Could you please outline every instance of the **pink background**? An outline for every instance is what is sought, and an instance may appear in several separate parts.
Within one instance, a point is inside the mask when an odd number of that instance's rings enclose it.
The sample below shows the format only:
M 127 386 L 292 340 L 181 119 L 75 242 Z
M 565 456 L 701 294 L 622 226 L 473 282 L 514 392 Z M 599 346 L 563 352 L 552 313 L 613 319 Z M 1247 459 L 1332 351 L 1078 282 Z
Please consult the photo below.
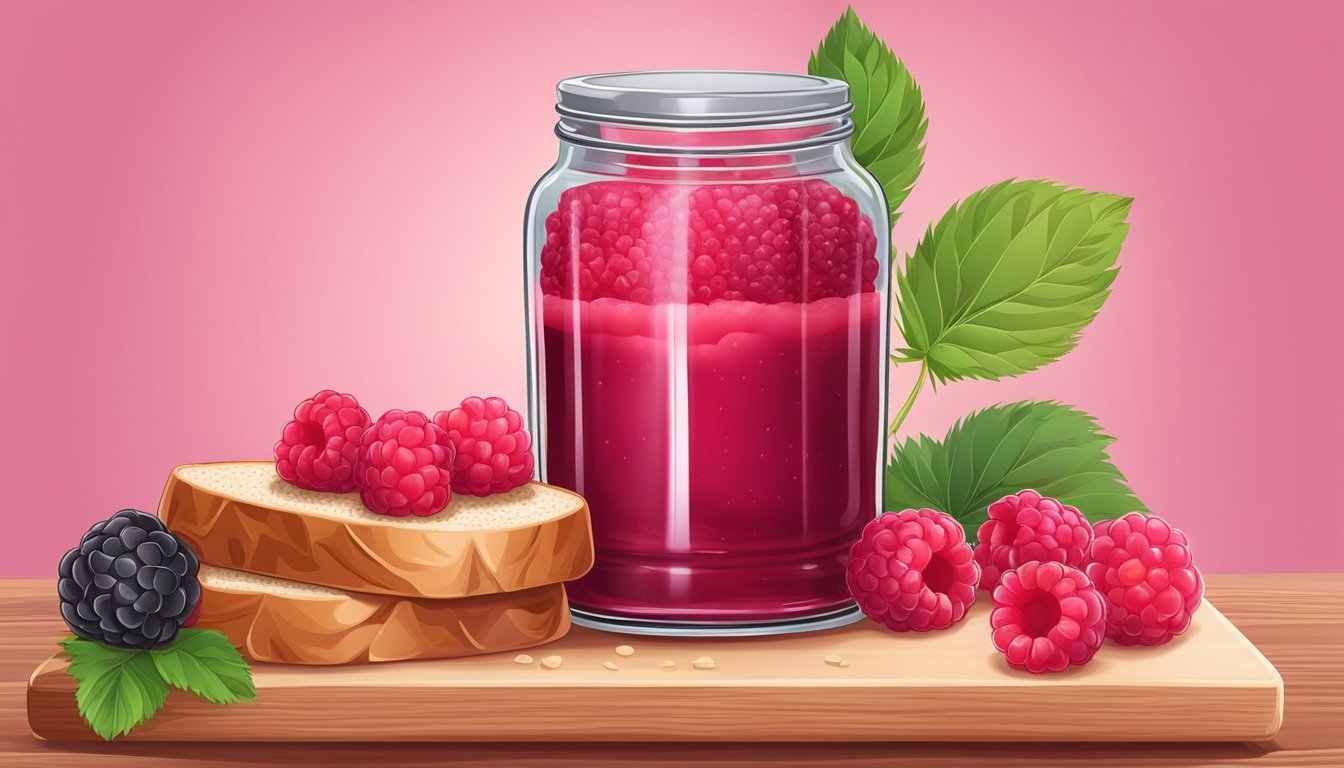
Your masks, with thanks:
M 553 83 L 564 75 L 624 69 L 689 67 L 797 70 L 843 6 L 841 2 L 361 3 L 0 2 L 0 402 L 10 419 L 0 458 L 9 539 L 0 576 L 53 575 L 57 558 L 88 525 L 125 505 L 153 509 L 167 472 L 175 463 L 266 456 L 293 404 L 325 385 L 353 392 L 375 413 L 393 407 L 433 410 L 478 392 L 524 401 L 520 220 L 528 188 L 555 158 Z M 925 89 L 930 123 L 926 168 L 894 237 L 909 250 L 927 224 L 966 192 L 1007 177 L 1049 177 L 1137 198 L 1115 293 L 1077 351 L 1054 366 L 1007 383 L 958 383 L 920 399 L 907 426 L 940 433 L 966 410 L 1000 401 L 1056 397 L 1092 411 L 1119 440 L 1112 453 L 1146 503 L 1191 534 L 1206 571 L 1340 570 L 1344 532 L 1339 504 L 1344 340 L 1338 299 L 1344 274 L 1337 230 L 1344 205 L 1344 3 L 1056 3 L 857 2 L 857 11 L 896 47 Z M 894 378 L 894 398 L 907 392 L 913 370 Z

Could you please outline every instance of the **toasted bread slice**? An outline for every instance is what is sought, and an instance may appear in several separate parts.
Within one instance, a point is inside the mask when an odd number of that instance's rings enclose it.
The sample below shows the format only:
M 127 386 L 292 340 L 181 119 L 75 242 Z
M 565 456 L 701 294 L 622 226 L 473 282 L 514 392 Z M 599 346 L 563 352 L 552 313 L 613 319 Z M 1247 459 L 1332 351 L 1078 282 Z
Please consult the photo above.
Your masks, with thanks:
M 572 580 L 586 573 L 594 559 L 588 507 L 576 493 L 536 482 L 485 498 L 455 493 L 446 510 L 428 517 L 390 517 L 369 512 L 356 494 L 317 493 L 298 488 L 278 478 L 270 461 L 184 465 L 172 471 L 158 511 L 169 528 L 184 539 L 206 564 L 356 592 L 444 599 L 511 592 Z
M 196 627 L 221 631 L 252 660 L 315 665 L 332 665 L 474 655 L 530 647 L 560 638 L 569 630 L 570 618 L 563 586 L 558 584 L 503 594 L 447 600 L 434 600 L 354 593 L 202 564 L 199 576 L 202 588 L 201 612 Z

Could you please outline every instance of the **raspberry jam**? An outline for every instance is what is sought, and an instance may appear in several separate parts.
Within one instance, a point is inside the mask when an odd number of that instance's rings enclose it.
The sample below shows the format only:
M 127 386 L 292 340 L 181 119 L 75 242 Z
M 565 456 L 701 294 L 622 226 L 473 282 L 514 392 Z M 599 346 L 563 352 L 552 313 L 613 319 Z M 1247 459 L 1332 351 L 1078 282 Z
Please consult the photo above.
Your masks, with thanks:
M 561 160 L 538 184 L 529 203 L 527 280 L 531 356 L 531 416 L 543 480 L 584 494 L 591 508 L 597 561 L 588 575 L 568 587 L 577 622 L 619 631 L 679 634 L 756 634 L 833 627 L 859 617 L 845 583 L 844 560 L 865 525 L 878 513 L 886 378 L 887 216 L 880 189 L 850 156 L 847 92 L 843 83 L 808 76 L 761 73 L 655 72 L 575 78 L 560 85 Z

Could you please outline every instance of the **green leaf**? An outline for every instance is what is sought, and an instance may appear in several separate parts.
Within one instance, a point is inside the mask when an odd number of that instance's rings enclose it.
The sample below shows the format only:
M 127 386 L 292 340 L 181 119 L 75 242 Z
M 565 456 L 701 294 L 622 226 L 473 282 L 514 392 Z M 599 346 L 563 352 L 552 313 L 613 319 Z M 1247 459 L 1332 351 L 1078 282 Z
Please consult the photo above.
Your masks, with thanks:
M 926 360 L 937 382 L 973 378 L 995 380 L 1032 371 L 1059 358 L 1076 345 L 1080 333 L 1096 316 L 1117 273 L 1115 262 L 1127 231 L 1131 198 L 1067 188 L 1049 181 L 1006 181 L 970 195 L 928 230 L 896 279 L 900 324 L 905 346 L 898 351 L 904 360 Z
M 256 693 L 248 665 L 224 635 L 214 631 L 183 628 L 173 643 L 163 648 L 150 650 L 153 663 L 164 680 L 175 687 L 189 691 L 208 701 L 215 703 L 231 703 L 256 700 Z
M 1128 487 L 1122 473 L 1111 463 L 1107 450 L 1114 438 L 1104 434 L 1092 415 L 1054 401 L 1029 401 L 991 407 L 971 414 L 954 425 L 941 443 L 924 435 L 897 444 L 895 458 L 887 465 L 884 502 L 886 510 L 927 507 L 948 513 L 960 521 L 972 543 L 979 525 L 987 518 L 987 506 L 1002 496 L 1030 488 L 1076 508 L 1091 521 L 1112 518 L 1131 511 L 1148 511 Z
M 910 192 L 922 168 L 927 121 L 921 92 L 908 70 L 883 41 L 861 22 L 851 7 L 836 22 L 810 58 L 808 68 L 809 74 L 843 80 L 849 85 L 855 131 L 851 139 L 851 148 L 856 160 L 876 178 L 885 192 L 892 225 L 899 216 L 898 209 Z
M 71 637 L 60 643 L 72 660 L 67 672 L 77 680 L 76 700 L 78 711 L 94 732 L 108 741 L 126 733 L 147 720 L 163 706 L 168 694 L 168 687 L 146 651 L 116 648 L 80 638 Z

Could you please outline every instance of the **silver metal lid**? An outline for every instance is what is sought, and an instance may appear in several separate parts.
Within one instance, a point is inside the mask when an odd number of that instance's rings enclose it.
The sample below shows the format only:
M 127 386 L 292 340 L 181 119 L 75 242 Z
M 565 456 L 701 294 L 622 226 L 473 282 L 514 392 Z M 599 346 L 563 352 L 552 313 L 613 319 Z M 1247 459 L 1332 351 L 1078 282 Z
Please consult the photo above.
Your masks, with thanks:
M 801 74 L 744 71 L 672 70 L 586 75 L 559 82 L 557 110 L 563 116 L 596 121 L 675 127 L 722 127 L 816 120 L 846 115 L 853 109 L 848 99 L 848 86 L 843 81 Z

